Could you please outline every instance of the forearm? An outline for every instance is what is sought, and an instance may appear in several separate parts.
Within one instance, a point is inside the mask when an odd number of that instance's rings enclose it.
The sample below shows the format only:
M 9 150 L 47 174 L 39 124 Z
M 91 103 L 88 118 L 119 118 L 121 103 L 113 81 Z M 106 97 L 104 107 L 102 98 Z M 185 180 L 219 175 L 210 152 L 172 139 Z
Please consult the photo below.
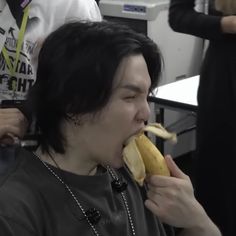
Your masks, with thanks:
M 206 217 L 206 219 L 201 225 L 187 229 L 183 229 L 178 235 L 179 236 L 213 236 L 222 236 L 222 235 L 217 227 L 210 219 L 211 218 Z
M 220 39 L 223 35 L 221 29 L 221 16 L 209 15 L 199 12 L 195 11 L 195 0 L 171 0 L 169 11 L 169 23 L 172 29 L 178 32 L 189 34 L 206 39 Z

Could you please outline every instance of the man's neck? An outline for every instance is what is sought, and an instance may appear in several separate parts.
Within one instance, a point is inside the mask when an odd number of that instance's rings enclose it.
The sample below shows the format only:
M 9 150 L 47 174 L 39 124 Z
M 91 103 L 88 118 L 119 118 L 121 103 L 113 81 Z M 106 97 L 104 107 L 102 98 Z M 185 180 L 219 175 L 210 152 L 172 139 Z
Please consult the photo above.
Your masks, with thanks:
M 35 153 L 39 156 L 42 161 L 46 162 L 51 165 L 62 170 L 70 172 L 79 175 L 95 175 L 97 171 L 97 163 L 87 161 L 83 161 L 80 159 L 78 154 L 69 154 L 68 152 L 64 154 L 61 154 L 53 152 L 49 155 L 49 154 L 45 152 L 43 154 L 40 148 L 39 147 Z

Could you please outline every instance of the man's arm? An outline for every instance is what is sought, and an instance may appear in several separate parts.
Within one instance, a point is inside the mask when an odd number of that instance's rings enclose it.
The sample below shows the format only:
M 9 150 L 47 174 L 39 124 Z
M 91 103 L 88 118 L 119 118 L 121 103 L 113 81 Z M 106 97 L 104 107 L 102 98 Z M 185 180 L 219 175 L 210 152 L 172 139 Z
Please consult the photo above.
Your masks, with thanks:
M 219 230 L 216 226 L 209 218 L 210 217 L 206 217 L 206 218 L 205 222 L 202 222 L 202 224 L 198 226 L 188 229 L 184 229 L 183 231 L 178 234 L 178 236 L 212 236 L 220 236 L 222 235 Z
M 217 236 L 221 236 L 222 235 L 217 227 L 211 220 L 207 215 L 203 208 L 201 207 L 200 203 L 199 205 L 199 209 L 201 209 L 202 208 L 202 214 L 199 215 L 198 219 L 198 221 L 196 217 L 196 225 L 189 228 L 184 229 L 177 235 L 180 236 Z M 195 217 L 194 215 L 193 217 Z

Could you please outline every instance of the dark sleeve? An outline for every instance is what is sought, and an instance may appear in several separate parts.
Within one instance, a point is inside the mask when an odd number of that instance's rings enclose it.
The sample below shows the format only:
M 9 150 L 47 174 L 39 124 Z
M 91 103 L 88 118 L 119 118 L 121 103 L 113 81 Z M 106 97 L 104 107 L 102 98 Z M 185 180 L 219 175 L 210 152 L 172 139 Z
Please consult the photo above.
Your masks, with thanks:
M 24 225 L 19 223 L 20 222 L 15 222 L 15 221 L 11 219 L 6 217 L 0 216 L 0 235 L 9 236 L 35 236 L 37 235 L 33 232 L 28 230 Z
M 206 39 L 213 40 L 217 40 L 222 38 L 223 34 L 221 30 L 221 23 L 220 23 L 222 16 L 218 15 L 208 15 L 195 11 L 194 6 L 195 8 L 195 0 L 171 0 L 169 10 L 169 23 L 171 28 L 175 31 L 183 33 L 189 34 Z

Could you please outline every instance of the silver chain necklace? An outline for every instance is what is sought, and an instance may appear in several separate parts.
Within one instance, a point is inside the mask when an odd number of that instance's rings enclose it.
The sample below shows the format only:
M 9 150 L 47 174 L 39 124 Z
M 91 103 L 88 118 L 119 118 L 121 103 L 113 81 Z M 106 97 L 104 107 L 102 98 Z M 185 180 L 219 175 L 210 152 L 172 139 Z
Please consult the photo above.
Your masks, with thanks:
M 95 236 L 102 236 L 97 230 L 93 224 L 90 221 L 87 215 L 85 210 L 73 192 L 69 186 L 65 183 L 63 179 L 54 172 L 47 163 L 42 160 L 36 153 L 33 153 L 35 157 L 37 157 L 41 162 L 49 171 L 53 176 L 61 182 L 74 200 L 77 206 L 78 206 L 87 222 L 91 228 Z M 136 236 L 134 224 L 131 216 L 131 212 L 129 208 L 128 202 L 127 200 L 124 192 L 120 192 L 127 214 L 132 236 Z M 118 180 L 118 178 L 113 171 L 108 165 L 107 168 L 107 169 L 109 173 L 114 180 Z

